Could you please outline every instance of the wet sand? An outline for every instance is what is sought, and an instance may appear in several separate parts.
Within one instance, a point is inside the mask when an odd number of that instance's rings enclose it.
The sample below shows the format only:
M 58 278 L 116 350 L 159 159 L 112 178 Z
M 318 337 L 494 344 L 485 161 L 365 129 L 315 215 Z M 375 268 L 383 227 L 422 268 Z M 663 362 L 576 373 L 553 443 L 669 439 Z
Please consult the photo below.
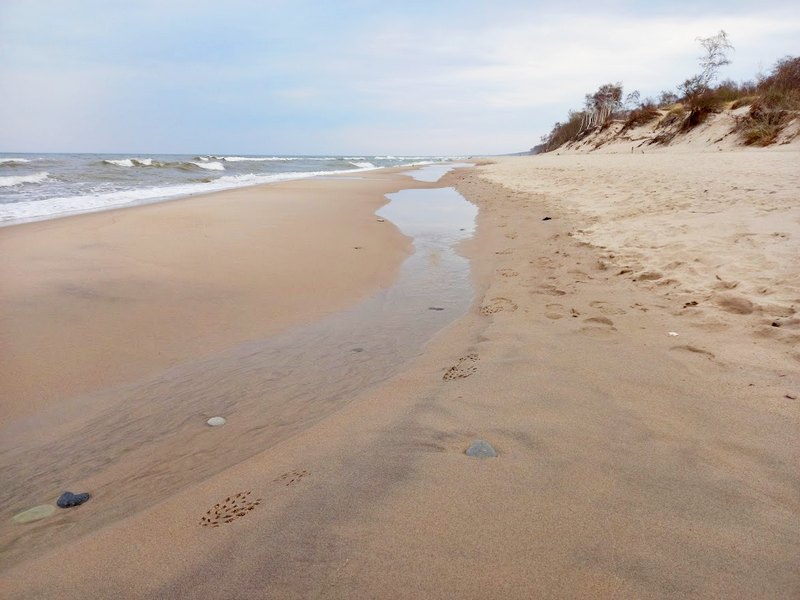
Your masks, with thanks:
M 394 170 L 362 179 L 306 180 L 233 190 L 200 197 L 70 217 L 0 229 L 0 335 L 3 358 L 0 368 L 0 387 L 4 390 L 3 419 L 34 413 L 53 402 L 124 383 L 171 366 L 335 312 L 390 284 L 411 248 L 410 243 L 390 222 L 378 223 L 373 212 L 386 202 L 384 194 L 413 186 L 410 179 Z
M 785 343 L 794 323 L 784 315 L 779 337 L 753 334 L 746 346 L 740 340 L 769 309 L 733 314 L 711 298 L 686 297 L 642 274 L 652 270 L 648 260 L 670 263 L 669 249 L 651 253 L 631 268 L 627 231 L 641 233 L 635 220 L 629 231 L 620 212 L 588 211 L 607 194 L 629 193 L 628 212 L 639 210 L 632 189 L 648 189 L 653 162 L 643 162 L 640 178 L 623 163 L 605 157 L 592 164 L 577 156 L 544 162 L 528 157 L 450 175 L 443 180 L 481 207 L 476 237 L 460 247 L 470 259 L 478 298 L 468 314 L 441 333 L 398 375 L 353 397 L 337 411 L 265 451 L 181 491 L 154 506 L 80 538 L 80 561 L 65 561 L 58 548 L 4 570 L 1 581 L 9 597 L 240 598 L 791 598 L 800 594 L 800 468 L 797 360 Z M 764 152 L 738 175 L 736 157 L 705 158 L 704 178 L 714 185 L 746 186 L 761 199 L 776 195 L 774 211 L 793 211 L 794 176 L 781 159 Z M 672 195 L 697 183 L 696 155 L 673 156 L 665 194 Z M 728 324 L 728 328 L 693 327 L 690 301 Z M 463 452 L 475 438 L 490 441 L 500 456 L 492 459 L 470 459 Z M 775 290 L 786 290 L 774 268 L 775 246 L 768 247 L 757 276 L 775 281 Z M 623 227 L 602 248 L 586 237 L 589 223 L 595 231 Z M 69 513 L 62 527 L 93 516 L 89 503 Z M 663 220 L 687 221 L 686 207 L 675 205 Z M 798 223 L 787 218 L 781 231 L 795 243 Z M 725 255 L 734 264 L 742 251 L 731 241 Z M 748 290 L 750 283 L 743 275 L 738 287 Z

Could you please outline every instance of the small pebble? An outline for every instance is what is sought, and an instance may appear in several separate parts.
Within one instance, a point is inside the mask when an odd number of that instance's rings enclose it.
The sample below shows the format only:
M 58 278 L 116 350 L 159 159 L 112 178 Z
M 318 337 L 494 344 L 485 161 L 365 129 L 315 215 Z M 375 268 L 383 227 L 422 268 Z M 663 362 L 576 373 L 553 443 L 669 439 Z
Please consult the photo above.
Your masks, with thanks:
M 465 452 L 467 456 L 479 458 L 492 458 L 497 457 L 497 453 L 493 447 L 487 442 L 483 440 L 477 440 L 472 442 Z
M 541 220 L 546 221 L 552 220 L 552 218 L 548 216 L 549 217 L 545 217 Z
M 673 331 L 669 332 L 668 331 L 668 335 L 672 337 L 677 337 L 679 334 L 676 332 L 671 332 Z
M 427 309 L 431 310 L 436 311 L 441 311 L 446 310 L 442 307 L 438 307 L 432 306 Z
M 224 425 L 226 423 L 226 419 L 222 417 L 216 416 L 218 417 L 212 417 L 207 420 L 207 424 L 212 427 L 216 427 Z
M 78 506 L 87 501 L 90 497 L 90 493 L 82 493 L 76 494 L 68 491 L 61 494 L 56 503 L 59 508 L 68 508 Z
M 55 513 L 56 509 L 54 505 L 40 505 L 17 514 L 12 517 L 12 521 L 16 523 L 23 524 L 40 520 L 50 516 Z
M 379 218 L 378 217 L 377 222 L 381 222 L 381 223 L 385 222 L 385 219 Z

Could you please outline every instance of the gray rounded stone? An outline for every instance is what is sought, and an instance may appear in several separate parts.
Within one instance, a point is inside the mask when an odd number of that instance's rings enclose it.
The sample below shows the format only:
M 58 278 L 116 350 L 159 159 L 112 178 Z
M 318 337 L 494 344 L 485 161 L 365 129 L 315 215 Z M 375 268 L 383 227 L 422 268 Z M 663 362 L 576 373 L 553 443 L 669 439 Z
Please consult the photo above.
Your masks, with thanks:
M 497 452 L 489 443 L 483 440 L 475 440 L 470 445 L 465 452 L 467 456 L 479 458 L 492 458 L 497 457 Z
M 59 508 L 69 508 L 81 505 L 90 499 L 91 495 L 87 492 L 75 494 L 66 490 L 58 499 L 56 503 Z
M 23 524 L 41 520 L 54 514 L 56 510 L 56 506 L 49 505 L 40 505 L 17 514 L 12 517 L 12 521 L 16 523 Z
M 226 419 L 222 417 L 217 416 L 208 419 L 207 424 L 212 427 L 216 427 L 224 425 L 226 423 Z

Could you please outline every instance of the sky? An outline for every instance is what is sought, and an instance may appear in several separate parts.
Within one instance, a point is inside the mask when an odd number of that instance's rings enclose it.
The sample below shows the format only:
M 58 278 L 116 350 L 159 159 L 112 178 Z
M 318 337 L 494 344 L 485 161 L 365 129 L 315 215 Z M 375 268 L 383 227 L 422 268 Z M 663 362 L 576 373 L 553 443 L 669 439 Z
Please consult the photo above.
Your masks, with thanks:
M 558 2 L 487 0 L 440 1 L 298 0 L 0 0 L 0 152 L 77 152 L 253 154 L 442 155 L 496 154 L 526 150 L 602 83 L 621 81 L 627 93 L 637 88 L 644 97 L 672 88 L 698 71 L 698 39 L 725 30 L 736 49 L 721 76 L 743 82 L 767 70 L 782 56 L 800 54 L 800 2 L 706 0 Z

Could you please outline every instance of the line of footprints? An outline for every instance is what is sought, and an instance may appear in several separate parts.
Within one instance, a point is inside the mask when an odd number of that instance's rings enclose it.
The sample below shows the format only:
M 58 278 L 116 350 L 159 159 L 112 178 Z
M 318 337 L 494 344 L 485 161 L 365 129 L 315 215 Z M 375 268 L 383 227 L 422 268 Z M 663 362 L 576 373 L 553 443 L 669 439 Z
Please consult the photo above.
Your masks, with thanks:
M 199 525 L 206 527 L 218 527 L 223 524 L 228 524 L 244 516 L 261 504 L 262 498 L 251 498 L 252 491 L 242 491 L 228 497 L 224 500 L 213 505 L 200 519 Z M 305 470 L 294 470 L 283 474 L 274 480 L 275 483 L 282 483 L 286 486 L 294 485 L 307 476 L 309 472 Z

